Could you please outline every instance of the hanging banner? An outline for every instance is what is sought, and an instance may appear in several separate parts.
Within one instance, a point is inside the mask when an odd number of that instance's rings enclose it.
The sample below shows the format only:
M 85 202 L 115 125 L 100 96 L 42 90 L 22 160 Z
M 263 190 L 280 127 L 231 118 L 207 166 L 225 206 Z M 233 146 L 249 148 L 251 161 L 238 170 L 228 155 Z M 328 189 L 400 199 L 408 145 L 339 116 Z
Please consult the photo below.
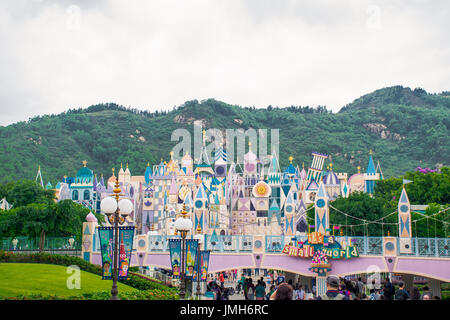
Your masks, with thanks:
M 129 267 L 131 263 L 131 256 L 133 244 L 135 227 L 133 226 L 124 226 L 119 228 L 119 262 L 118 279 L 127 279 Z
M 170 259 L 172 268 L 173 278 L 177 278 L 180 276 L 181 256 L 181 239 L 169 239 L 169 245 Z
M 185 250 L 186 250 L 185 269 L 185 277 L 187 278 L 191 278 L 193 277 L 196 265 L 197 255 L 198 249 L 198 240 L 196 239 L 186 239 Z
M 197 262 L 197 264 L 195 268 L 193 280 L 198 282 L 197 276 L 199 272 L 200 275 L 200 280 L 201 282 L 205 282 L 207 281 L 208 267 L 209 263 L 210 251 L 209 250 L 207 251 L 199 251 Z
M 200 269 L 199 267 L 200 273 L 200 279 L 202 282 L 206 282 L 207 280 L 208 268 L 209 264 L 210 252 L 209 250 L 205 251 L 200 251 L 200 260 L 199 258 L 200 264 Z
M 112 279 L 113 263 L 113 252 L 114 248 L 113 237 L 113 227 L 98 227 L 98 234 L 100 242 L 101 253 L 102 259 L 102 280 L 108 279 L 106 280 Z

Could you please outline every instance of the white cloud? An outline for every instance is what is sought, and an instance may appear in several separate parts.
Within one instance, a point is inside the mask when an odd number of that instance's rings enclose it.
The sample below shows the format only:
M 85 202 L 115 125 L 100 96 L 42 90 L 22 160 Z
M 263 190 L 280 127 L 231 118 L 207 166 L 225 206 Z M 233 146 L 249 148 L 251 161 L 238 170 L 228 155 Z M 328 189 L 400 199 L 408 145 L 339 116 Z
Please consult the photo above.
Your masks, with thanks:
M 0 126 L 41 114 L 61 112 L 71 107 L 84 107 L 101 102 L 114 102 L 143 109 L 171 108 L 191 99 L 215 98 L 232 104 L 261 106 L 326 105 L 336 111 L 359 96 L 379 88 L 392 85 L 419 86 L 433 93 L 450 89 L 450 48 L 447 32 L 449 28 L 449 6 L 446 1 L 305 1 L 210 1 L 99 1 L 74 1 L 23 0 L 0 4 L 0 42 L 4 48 L 0 52 Z

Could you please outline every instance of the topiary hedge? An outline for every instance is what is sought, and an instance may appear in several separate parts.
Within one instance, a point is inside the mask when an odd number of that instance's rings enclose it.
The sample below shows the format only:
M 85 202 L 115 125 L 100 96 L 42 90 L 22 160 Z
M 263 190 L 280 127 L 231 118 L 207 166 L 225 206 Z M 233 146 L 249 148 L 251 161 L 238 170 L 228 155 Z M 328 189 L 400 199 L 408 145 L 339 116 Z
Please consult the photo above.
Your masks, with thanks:
M 111 297 L 111 293 L 108 291 L 102 291 L 96 292 L 85 293 L 78 295 L 68 296 L 46 295 L 37 294 L 27 295 L 22 295 L 11 297 L 1 297 L 0 300 L 107 300 Z M 153 289 L 150 290 L 122 293 L 120 291 L 118 295 L 121 300 L 179 300 L 178 293 L 167 290 Z
M 23 263 L 38 263 L 60 265 L 64 266 L 77 265 L 81 270 L 102 276 L 102 270 L 100 266 L 92 264 L 78 257 L 74 256 L 43 253 L 33 253 L 29 254 L 19 253 L 14 253 L 6 251 L 0 251 L 0 262 Z M 129 274 L 128 280 L 120 279 L 117 281 L 142 291 L 153 290 L 168 291 L 172 294 L 177 294 L 178 290 L 177 288 L 171 288 L 159 283 L 131 274 Z

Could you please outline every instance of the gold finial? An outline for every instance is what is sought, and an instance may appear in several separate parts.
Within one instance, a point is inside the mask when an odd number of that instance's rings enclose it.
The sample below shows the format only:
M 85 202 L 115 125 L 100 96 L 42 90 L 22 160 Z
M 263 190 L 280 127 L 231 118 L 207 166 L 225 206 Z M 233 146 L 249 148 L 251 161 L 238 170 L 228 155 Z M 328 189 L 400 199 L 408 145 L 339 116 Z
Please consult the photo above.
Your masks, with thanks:
M 372 149 L 370 149 L 369 154 L 372 155 Z
M 333 164 L 331 162 L 330 164 L 329 167 L 330 165 L 330 169 L 332 172 L 332 168 Z
M 171 160 L 173 160 L 173 157 L 174 153 L 172 150 L 170 153 Z
M 38 170 L 40 170 L 40 164 L 38 167 Z
M 388 229 L 387 235 L 390 236 L 390 231 Z
M 197 234 L 201 234 L 202 230 L 200 226 L 200 225 L 199 223 L 196 232 L 197 230 Z
M 249 152 L 251 150 L 251 146 L 252 144 L 250 140 L 248 143 L 249 148 Z
M 293 156 L 291 156 L 290 155 L 289 160 L 292 165 L 293 158 L 294 160 Z
M 149 161 L 147 164 L 148 168 L 149 166 Z
M 185 218 L 187 214 L 186 207 L 184 203 L 183 206 L 181 213 L 182 217 Z
M 304 170 L 304 162 L 302 162 L 302 167 Z
M 340 230 L 340 235 L 343 236 L 344 234 L 342 227 Z
M 68 176 L 64 175 L 64 179 L 68 178 L 66 177 Z
M 128 163 L 126 163 L 126 167 L 128 170 Z
M 86 167 L 87 161 L 85 160 L 83 160 L 82 163 L 84 167 Z
M 121 161 L 121 169 L 123 169 L 123 165 Z
M 112 173 L 114 177 L 115 168 L 112 168 Z
M 358 173 L 360 173 L 360 166 L 358 166 L 357 169 L 358 169 Z
M 152 223 L 152 231 L 154 231 L 154 223 Z

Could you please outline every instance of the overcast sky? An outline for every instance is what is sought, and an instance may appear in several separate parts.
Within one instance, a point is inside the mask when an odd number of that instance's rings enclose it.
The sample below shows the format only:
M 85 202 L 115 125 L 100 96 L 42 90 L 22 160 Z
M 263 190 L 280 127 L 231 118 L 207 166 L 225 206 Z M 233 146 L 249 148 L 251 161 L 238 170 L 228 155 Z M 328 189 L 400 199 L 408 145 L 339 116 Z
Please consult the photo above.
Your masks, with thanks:
M 113 102 L 142 109 L 170 109 L 188 100 L 214 98 L 228 103 L 255 107 L 301 105 L 325 105 L 335 111 L 362 95 L 382 87 L 397 85 L 423 88 L 429 92 L 450 91 L 450 0 L 358 1 L 247 0 L 127 1 L 0 0 L 0 125 L 5 125 L 40 114 L 59 113 L 70 108 L 86 107 L 100 102 Z

